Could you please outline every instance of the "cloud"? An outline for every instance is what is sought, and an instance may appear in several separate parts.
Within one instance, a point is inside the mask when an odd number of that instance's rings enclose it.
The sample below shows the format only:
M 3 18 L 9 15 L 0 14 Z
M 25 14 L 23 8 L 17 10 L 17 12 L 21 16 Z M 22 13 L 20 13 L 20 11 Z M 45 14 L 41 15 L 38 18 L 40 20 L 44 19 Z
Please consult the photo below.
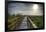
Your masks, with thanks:
M 16 16 L 16 14 L 27 15 L 43 15 L 43 9 L 42 11 L 43 7 L 41 5 L 41 8 L 39 4 L 38 7 L 39 5 L 38 9 L 34 10 L 33 8 L 33 4 L 29 4 L 23 3 L 10 3 L 8 6 L 8 11 L 11 15 L 15 14 Z

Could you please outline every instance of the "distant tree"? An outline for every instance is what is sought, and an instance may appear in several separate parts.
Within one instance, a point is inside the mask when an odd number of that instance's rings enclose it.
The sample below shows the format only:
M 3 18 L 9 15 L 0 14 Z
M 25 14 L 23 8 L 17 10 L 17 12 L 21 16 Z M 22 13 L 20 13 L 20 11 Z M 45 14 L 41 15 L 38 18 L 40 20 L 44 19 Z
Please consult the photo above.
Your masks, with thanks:
M 15 16 L 15 14 L 12 15 Z
M 23 16 L 21 14 L 17 14 L 16 16 Z
M 8 12 L 8 16 L 12 16 L 9 14 Z

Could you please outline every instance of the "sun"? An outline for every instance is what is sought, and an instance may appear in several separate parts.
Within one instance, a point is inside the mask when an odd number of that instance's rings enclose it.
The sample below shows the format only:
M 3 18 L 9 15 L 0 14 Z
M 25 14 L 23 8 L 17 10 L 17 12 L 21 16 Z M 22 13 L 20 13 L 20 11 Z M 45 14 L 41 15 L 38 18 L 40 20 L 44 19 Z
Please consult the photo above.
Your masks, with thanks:
M 33 7 L 33 9 L 38 9 L 38 5 L 36 4 L 34 4 Z

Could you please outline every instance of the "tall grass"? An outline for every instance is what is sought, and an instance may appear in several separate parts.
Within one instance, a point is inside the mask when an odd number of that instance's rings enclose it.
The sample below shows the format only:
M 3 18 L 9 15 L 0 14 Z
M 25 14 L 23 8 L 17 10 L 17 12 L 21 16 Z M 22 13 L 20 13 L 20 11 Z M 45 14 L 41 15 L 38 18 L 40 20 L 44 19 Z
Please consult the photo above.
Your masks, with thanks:
M 40 28 L 44 27 L 43 26 L 43 16 L 32 16 L 30 17 L 33 22 Z

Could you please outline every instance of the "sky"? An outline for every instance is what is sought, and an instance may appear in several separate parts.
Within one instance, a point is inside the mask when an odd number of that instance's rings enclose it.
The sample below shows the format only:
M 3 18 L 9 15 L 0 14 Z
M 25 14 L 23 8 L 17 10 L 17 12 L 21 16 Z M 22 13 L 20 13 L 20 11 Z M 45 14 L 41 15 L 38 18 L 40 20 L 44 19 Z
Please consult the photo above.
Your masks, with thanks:
M 9 3 L 8 6 L 8 13 L 11 15 L 15 14 L 15 15 L 19 14 L 24 15 L 43 15 L 43 5 L 41 4 L 35 4 L 23 3 Z

